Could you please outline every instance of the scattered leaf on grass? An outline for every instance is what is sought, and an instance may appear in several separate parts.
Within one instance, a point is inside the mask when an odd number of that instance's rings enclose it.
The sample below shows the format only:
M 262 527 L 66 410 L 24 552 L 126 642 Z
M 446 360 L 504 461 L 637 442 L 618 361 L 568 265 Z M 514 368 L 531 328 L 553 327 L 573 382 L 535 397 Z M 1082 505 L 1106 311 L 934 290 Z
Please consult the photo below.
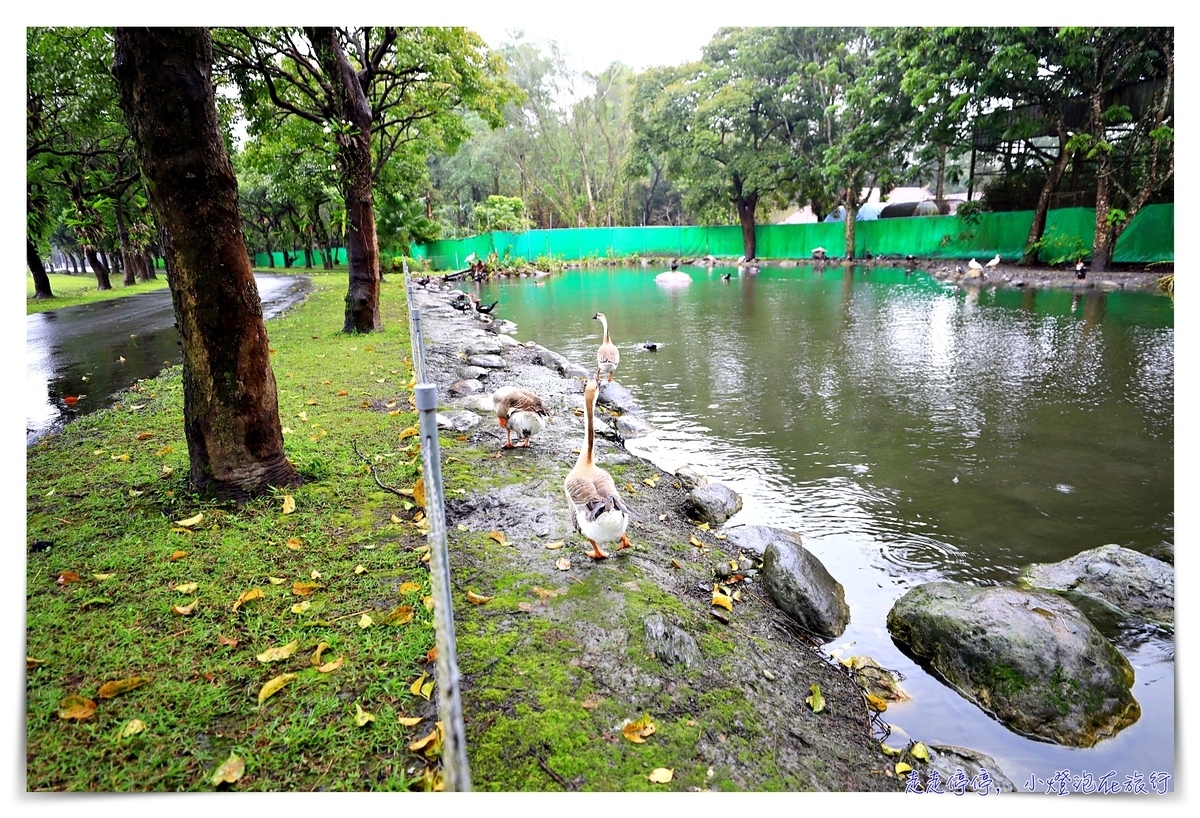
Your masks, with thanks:
M 146 724 L 139 719 L 134 718 L 127 723 L 119 733 L 119 738 L 124 739 L 129 738 L 142 732 L 146 729 Z
M 279 661 L 290 657 L 298 650 L 299 644 L 299 640 L 295 640 L 282 646 L 268 649 L 255 657 L 259 662 L 268 663 Z
M 47 660 L 42 660 L 27 656 L 26 659 L 27 667 L 27 671 L 41 665 L 47 663 Z
M 321 656 L 324 650 L 330 647 L 327 642 L 321 641 L 316 648 L 311 658 L 310 663 L 315 666 L 321 664 Z
M 314 568 L 310 574 L 310 580 L 317 580 L 322 578 L 322 573 L 315 569 Z
M 264 594 L 262 590 L 258 588 L 252 588 L 242 593 L 235 602 L 232 607 L 232 611 L 237 612 L 241 606 L 250 601 L 263 598 Z
M 805 702 L 811 707 L 814 713 L 819 713 L 824 709 L 825 701 L 822 696 L 819 685 L 814 683 L 810 686 L 811 694 L 805 698 Z
M 77 573 L 73 571 L 63 571 L 56 580 L 56 584 L 62 586 L 72 583 L 81 581 L 81 579 Z
M 722 607 L 732 612 L 733 608 L 732 601 L 729 596 L 716 591 L 714 591 L 712 597 L 712 605 Z
M 404 595 L 419 590 L 421 586 L 417 583 L 409 581 L 405 581 L 399 588 L 399 594 Z
M 369 723 L 375 721 L 375 716 L 371 713 L 363 710 L 363 709 L 356 701 L 355 705 L 356 711 L 355 720 L 355 724 L 360 727 L 364 726 Z
M 557 597 L 561 592 L 543 588 L 539 586 L 535 586 L 531 589 L 536 595 L 543 599 L 548 599 Z
M 193 527 L 200 524 L 204 518 L 204 514 L 201 512 L 192 517 L 175 521 L 175 524 L 184 527 Z
M 348 391 L 346 390 L 340 390 L 336 393 L 338 397 L 342 396 L 348 396 Z
M 673 777 L 673 768 L 656 768 L 647 776 L 648 780 L 653 783 L 669 783 Z
M 476 605 L 484 604 L 492 600 L 495 596 L 485 596 L 476 594 L 468 589 L 467 596 L 468 601 Z
M 412 620 L 414 616 L 414 609 L 408 605 L 400 605 L 384 616 L 381 620 L 382 624 L 389 625 L 398 626 L 406 624 Z
M 561 571 L 568 571 L 571 567 L 571 561 L 565 557 L 561 557 L 556 560 L 555 565 L 556 568 Z
M 189 583 L 184 583 L 175 586 L 174 590 L 179 593 L 187 595 L 195 593 L 198 588 L 198 583 L 194 582 Z
M 360 564 L 355 567 L 354 572 L 357 575 L 364 573 L 368 570 L 366 567 Z
M 645 743 L 645 738 L 651 735 L 656 731 L 656 727 L 653 722 L 649 714 L 645 714 L 640 718 L 624 725 L 622 729 L 623 736 L 628 740 L 634 743 Z
M 57 714 L 62 720 L 85 720 L 94 715 L 96 708 L 96 703 L 92 700 L 76 695 L 70 695 L 60 702 Z
M 398 716 L 398 722 L 404 726 L 414 726 L 420 723 L 424 719 L 421 717 L 412 717 Z
M 185 606 L 177 605 L 173 605 L 171 609 L 176 615 L 185 616 L 189 616 L 196 610 L 199 600 L 195 598 L 190 604 Z
M 283 499 L 282 510 L 282 514 L 290 514 L 294 512 L 296 508 L 296 503 L 294 497 L 290 495 L 285 495 Z
M 912 757 L 927 762 L 931 761 L 928 751 L 922 742 L 916 742 L 910 750 Z
M 427 664 L 434 663 L 437 658 L 437 647 L 433 646 L 427 653 L 424 660 Z
M 100 698 L 111 698 L 138 688 L 149 683 L 151 679 L 145 677 L 136 676 L 128 678 L 109 682 L 101 686 L 97 693 Z
M 93 580 L 100 582 L 103 582 L 111 578 L 116 575 L 113 573 L 93 573 L 92 576 Z
M 425 508 L 425 490 L 423 477 L 418 477 L 413 488 L 413 499 L 421 508 Z
M 433 611 L 435 603 L 432 595 L 422 596 L 422 603 L 427 611 Z
M 300 539 L 296 538 L 291 538 L 285 542 L 285 546 L 293 550 L 298 550 L 302 547 L 302 543 Z
M 428 680 L 428 673 L 422 673 L 410 686 L 410 692 L 414 695 L 421 695 L 420 691 L 423 684 Z
M 227 637 L 218 633 L 218 643 L 224 646 L 236 647 L 240 640 L 235 637 Z
M 213 786 L 217 786 L 223 783 L 234 784 L 243 776 L 245 769 L 245 760 L 232 752 L 229 757 L 214 773 L 210 780 Z
M 298 596 L 310 596 L 318 589 L 324 586 L 314 582 L 297 581 L 293 585 L 293 593 Z
M 442 727 L 440 720 L 428 735 L 414 741 L 409 746 L 409 750 L 415 752 L 422 752 L 428 750 L 436 750 L 440 748 Z
M 311 606 L 311 601 L 307 600 L 304 600 L 290 607 L 291 613 L 300 614 L 306 612 Z
M 497 531 L 491 531 L 487 536 L 501 545 L 505 545 L 508 542 L 503 532 Z
M 318 666 L 317 670 L 321 673 L 329 673 L 338 670 L 343 666 L 344 658 L 340 656 L 335 660 Z
M 400 432 L 398 436 L 398 440 L 402 441 L 410 437 L 418 436 L 420 433 L 418 427 L 408 427 Z
M 126 453 L 111 456 L 111 459 L 115 461 L 128 462 L 130 458 L 130 455 Z
M 187 552 L 182 550 L 176 550 L 169 556 L 168 561 L 174 562 L 184 558 L 187 556 Z
M 258 695 L 258 700 L 260 704 L 276 693 L 291 681 L 296 678 L 296 674 L 290 673 L 285 673 L 271 679 L 263 686 Z
M 80 604 L 81 609 L 87 609 L 95 606 L 111 604 L 112 600 L 107 597 L 93 597 Z
M 373 618 L 368 614 L 363 613 L 358 622 L 358 626 L 363 629 L 373 626 L 375 624 Z

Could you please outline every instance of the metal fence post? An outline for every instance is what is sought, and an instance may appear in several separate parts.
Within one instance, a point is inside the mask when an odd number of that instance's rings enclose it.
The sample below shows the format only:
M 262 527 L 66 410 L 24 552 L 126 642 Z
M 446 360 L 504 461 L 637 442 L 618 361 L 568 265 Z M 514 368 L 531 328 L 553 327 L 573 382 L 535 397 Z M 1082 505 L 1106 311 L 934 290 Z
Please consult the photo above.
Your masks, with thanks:
M 446 790 L 461 792 L 470 791 L 470 775 L 466 752 L 465 732 L 461 702 L 450 584 L 447 536 L 437 425 L 437 390 L 434 384 L 419 383 L 415 390 L 417 408 L 419 413 L 422 456 L 422 471 L 425 488 L 425 512 L 429 527 L 428 537 L 437 650 L 437 684 L 439 712 L 443 727 L 443 785 Z

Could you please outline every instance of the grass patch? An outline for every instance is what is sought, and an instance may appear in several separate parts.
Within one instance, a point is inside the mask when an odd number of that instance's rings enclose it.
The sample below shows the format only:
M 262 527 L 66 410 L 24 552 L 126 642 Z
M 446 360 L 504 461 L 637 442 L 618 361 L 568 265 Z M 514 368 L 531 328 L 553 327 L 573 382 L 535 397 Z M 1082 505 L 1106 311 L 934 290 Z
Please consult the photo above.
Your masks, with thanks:
M 56 273 L 48 274 L 54 298 L 34 300 L 35 289 L 32 274 L 26 274 L 27 293 L 26 312 L 31 314 L 125 297 L 132 295 L 166 289 L 168 285 L 165 273 L 159 269 L 156 279 L 125 286 L 120 275 L 111 275 L 112 290 L 98 291 L 96 277 L 91 273 L 75 275 Z
M 400 430 L 417 424 L 408 386 L 412 373 L 402 280 L 395 276 L 382 285 L 385 331 L 367 336 L 342 335 L 345 278 L 321 276 L 306 304 L 267 324 L 287 454 L 309 481 L 292 491 L 297 511 L 284 515 L 282 492 L 238 506 L 197 500 L 187 489 L 188 454 L 180 421 L 183 400 L 180 367 L 140 383 L 115 407 L 82 418 L 27 451 L 26 654 L 40 663 L 26 671 L 26 772 L 29 791 L 190 791 L 214 789 L 209 777 L 234 752 L 247 760 L 240 790 L 401 790 L 426 786 L 427 759 L 407 747 L 432 729 L 437 705 L 409 691 L 434 643 L 432 615 L 421 601 L 432 592 L 411 502 L 379 489 L 351 442 L 371 461 L 385 485 L 411 488 L 421 468 L 417 438 L 398 439 Z M 97 701 L 96 713 L 85 721 L 61 720 L 58 703 L 73 694 Z M 411 605 L 416 616 L 406 625 L 359 627 L 364 612 L 377 620 L 399 605 Z M 101 684 L 134 676 L 149 677 L 151 683 L 108 700 L 96 696 Z M 257 694 L 269 678 L 293 672 L 295 680 L 260 705 Z M 267 665 L 256 655 L 296 640 L 300 647 L 290 658 Z M 342 659 L 341 669 L 321 674 L 312 661 L 322 641 L 321 663 Z M 145 730 L 126 739 L 119 734 L 133 718 L 145 722 Z M 232 609 L 240 594 L 257 587 L 264 596 Z M 376 716 L 374 723 L 355 725 L 356 704 Z M 321 585 L 310 597 L 294 592 L 297 581 Z M 188 530 L 175 522 L 200 513 L 205 520 Z M 409 728 L 396 721 L 399 714 L 426 718 Z M 171 610 L 194 602 L 197 608 L 186 617 Z

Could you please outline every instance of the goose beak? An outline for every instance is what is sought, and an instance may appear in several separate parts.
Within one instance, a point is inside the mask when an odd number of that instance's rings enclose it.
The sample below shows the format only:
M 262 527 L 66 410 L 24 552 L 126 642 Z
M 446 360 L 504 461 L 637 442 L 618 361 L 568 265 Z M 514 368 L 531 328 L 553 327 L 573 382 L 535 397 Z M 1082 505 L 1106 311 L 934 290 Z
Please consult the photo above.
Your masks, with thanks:
M 507 423 L 507 417 L 499 417 L 498 420 L 500 427 L 506 429 Z

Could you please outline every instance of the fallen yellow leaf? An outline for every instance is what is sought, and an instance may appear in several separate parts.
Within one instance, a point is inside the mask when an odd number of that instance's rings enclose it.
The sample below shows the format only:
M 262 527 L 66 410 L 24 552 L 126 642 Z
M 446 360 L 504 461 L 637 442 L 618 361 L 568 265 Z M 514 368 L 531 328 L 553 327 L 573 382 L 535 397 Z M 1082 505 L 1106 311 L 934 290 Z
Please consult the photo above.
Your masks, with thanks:
M 98 697 L 103 698 L 111 698 L 129 691 L 136 689 L 149 683 L 152 679 L 144 677 L 135 676 L 126 679 L 109 682 L 101 686 L 97 693 Z
M 307 600 L 304 600 L 290 607 L 291 612 L 298 614 L 306 612 L 311 606 L 311 601 Z
M 805 698 L 806 703 L 810 705 L 814 713 L 819 713 L 824 709 L 825 701 L 821 693 L 819 685 L 814 683 L 810 687 L 811 695 Z
M 400 605 L 384 616 L 382 620 L 382 624 L 397 626 L 406 624 L 414 618 L 414 609 L 408 605 Z
M 168 560 L 172 562 L 182 559 L 187 556 L 187 552 L 182 550 L 176 550 L 169 556 Z
M 432 595 L 422 596 L 422 602 L 425 608 L 431 612 L 434 608 L 434 599 Z
M 321 673 L 329 673 L 337 670 L 341 668 L 344 661 L 344 657 L 339 657 L 335 660 L 318 666 L 317 670 Z
M 710 531 L 710 524 L 706 522 L 702 522 L 696 527 L 702 531 Z
M 195 599 L 188 606 L 173 605 L 171 609 L 175 614 L 182 616 L 186 616 L 190 615 L 194 612 L 198 605 L 199 600 Z
M 194 593 L 198 588 L 198 583 L 194 582 L 189 583 L 185 583 L 175 586 L 174 590 L 177 592 L 185 595 Z
M 299 644 L 299 640 L 295 640 L 283 646 L 268 649 L 255 657 L 258 661 L 264 663 L 269 663 L 282 660 L 292 656 L 298 650 Z
M 124 739 L 143 732 L 146 728 L 146 724 L 139 719 L 133 718 L 124 727 L 119 734 L 120 738 Z
M 293 550 L 298 550 L 302 547 L 302 543 L 300 539 L 296 538 L 291 538 L 285 542 L 285 546 Z
M 310 582 L 296 581 L 293 585 L 293 593 L 298 596 L 307 596 L 312 595 L 318 589 L 324 586 L 315 582 Z
M 364 573 L 368 570 L 365 566 L 360 564 L 355 567 L 354 572 L 357 575 Z
M 361 727 L 375 720 L 375 716 L 371 713 L 364 711 L 362 707 L 356 701 L 355 705 L 356 709 L 355 722 L 357 726 Z
M 914 743 L 910 751 L 911 755 L 915 758 L 926 762 L 930 762 L 930 756 L 924 744 L 918 741 Z
M 398 716 L 398 722 L 404 726 L 414 726 L 420 723 L 424 719 L 421 717 L 410 717 Z
M 564 541 L 559 540 L 551 543 L 547 543 L 544 547 L 548 550 L 554 550 L 561 549 L 564 545 Z
M 263 686 L 258 695 L 258 701 L 261 704 L 268 698 L 276 693 L 291 681 L 296 678 L 296 674 L 290 673 L 285 673 L 271 679 Z
M 732 612 L 733 609 L 732 600 L 727 596 L 718 592 L 714 592 L 712 596 L 712 605 L 722 607 Z
M 241 778 L 244 773 L 245 767 L 245 760 L 231 752 L 230 756 L 212 776 L 210 780 L 213 786 L 216 786 L 223 783 L 235 783 Z
M 484 596 L 476 594 L 468 589 L 467 595 L 468 601 L 474 604 L 483 604 L 492 600 L 495 596 Z
M 414 695 L 420 695 L 421 688 L 428 678 L 428 673 L 422 673 L 410 686 L 410 692 Z
M 693 535 L 690 537 L 689 542 L 694 546 L 700 548 L 704 547 L 703 543 Z
M 639 719 L 628 723 L 622 728 L 622 735 L 628 740 L 634 743 L 645 743 L 645 738 L 651 735 L 656 731 L 656 727 L 648 713 Z
M 898 775 L 902 775 L 906 774 L 912 770 L 912 766 L 904 762 L 899 762 L 895 764 L 895 773 Z
M 435 749 L 440 745 L 441 739 L 441 722 L 438 722 L 433 730 L 428 735 L 416 740 L 409 745 L 409 750 L 415 752 L 421 752 L 427 749 Z
M 233 605 L 232 610 L 235 612 L 244 604 L 252 600 L 264 598 L 264 594 L 262 590 L 258 588 L 253 588 L 242 593 L 237 599 Z
M 375 624 L 373 618 L 368 614 L 363 614 L 358 621 L 358 626 L 363 629 L 373 626 Z
M 418 436 L 420 432 L 417 427 L 408 427 L 399 433 L 398 439 L 402 441 L 410 437 Z
M 201 512 L 192 517 L 175 521 L 176 525 L 187 527 L 192 527 L 197 525 L 202 522 L 204 518 L 204 514 Z
M 296 503 L 294 497 L 290 495 L 285 495 L 283 499 L 282 512 L 284 514 L 290 514 L 294 512 L 296 508 Z
M 425 506 L 425 490 L 423 477 L 418 477 L 413 488 L 413 498 L 417 505 L 424 509 Z
M 321 641 L 315 649 L 310 661 L 311 665 L 317 665 L 321 664 L 321 656 L 324 650 L 325 650 L 331 646 L 327 642 Z
M 92 578 L 97 581 L 102 582 L 111 578 L 116 575 L 112 573 L 93 573 Z
M 130 458 L 130 454 L 124 453 L 123 454 L 110 456 L 112 460 L 123 462 L 128 462 Z
M 399 588 L 399 593 L 403 595 L 420 590 L 420 584 L 406 580 Z
M 669 783 L 673 777 L 673 768 L 656 768 L 646 777 L 653 783 Z
M 71 695 L 60 702 L 57 714 L 62 720 L 84 720 L 94 715 L 96 708 L 96 703 L 92 700 L 76 695 Z

